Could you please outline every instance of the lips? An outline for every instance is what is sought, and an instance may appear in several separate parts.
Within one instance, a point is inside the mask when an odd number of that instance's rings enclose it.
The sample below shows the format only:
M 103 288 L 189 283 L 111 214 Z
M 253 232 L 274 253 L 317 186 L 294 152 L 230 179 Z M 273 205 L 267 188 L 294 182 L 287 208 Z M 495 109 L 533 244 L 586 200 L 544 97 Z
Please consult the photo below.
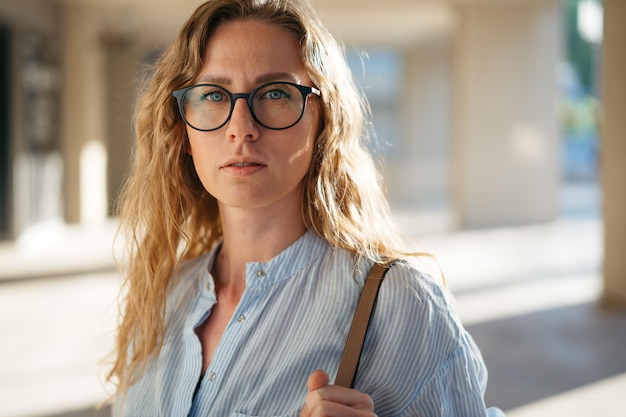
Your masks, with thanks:
M 234 157 L 227 160 L 222 164 L 222 168 L 231 167 L 236 167 L 238 168 L 256 166 L 262 166 L 266 165 L 258 159 L 253 157 L 247 156 L 240 156 L 238 157 Z
M 253 160 L 249 160 L 233 159 L 222 166 L 222 170 L 227 173 L 234 176 L 241 177 L 249 176 L 254 174 L 267 167 L 266 165 L 257 161 Z
M 230 166 L 239 167 L 258 166 L 263 165 L 253 162 L 236 162 L 238 163 L 234 163 L 227 165 Z

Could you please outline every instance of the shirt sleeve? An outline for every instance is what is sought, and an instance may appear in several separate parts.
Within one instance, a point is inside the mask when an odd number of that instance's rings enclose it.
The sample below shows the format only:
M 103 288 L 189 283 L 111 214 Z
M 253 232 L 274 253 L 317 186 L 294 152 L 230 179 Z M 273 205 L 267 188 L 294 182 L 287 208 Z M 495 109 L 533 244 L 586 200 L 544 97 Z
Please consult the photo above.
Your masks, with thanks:
M 412 367 L 417 371 L 407 374 L 402 385 L 414 388 L 407 405 L 397 415 L 403 417 L 503 417 L 501 410 L 485 408 L 484 395 L 487 384 L 487 371 L 480 351 L 471 336 L 463 327 L 456 312 L 450 293 L 437 281 L 407 266 L 402 266 L 394 271 L 386 291 L 389 298 L 386 304 L 393 299 L 393 308 L 402 312 L 397 316 L 403 318 L 396 326 L 399 332 L 397 336 L 385 335 L 384 340 L 394 340 L 405 346 L 414 347 L 397 356 L 405 368 Z M 387 344 L 386 351 L 391 351 Z
M 412 403 L 402 416 L 452 417 L 462 416 L 467 417 L 490 416 L 495 417 L 504 416 L 496 409 L 486 410 L 483 397 L 486 375 L 482 366 L 478 366 L 480 359 L 474 357 L 471 351 L 462 345 L 452 353 L 441 366 L 436 374 L 431 378 L 414 399 Z

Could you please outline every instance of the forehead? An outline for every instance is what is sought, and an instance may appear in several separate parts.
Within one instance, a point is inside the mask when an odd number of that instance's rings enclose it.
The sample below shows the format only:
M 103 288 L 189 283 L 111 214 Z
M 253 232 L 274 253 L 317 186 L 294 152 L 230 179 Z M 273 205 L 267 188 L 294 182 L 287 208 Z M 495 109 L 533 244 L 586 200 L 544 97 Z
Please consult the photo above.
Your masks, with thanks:
M 237 20 L 221 24 L 215 29 L 208 40 L 203 58 L 203 66 L 200 72 L 199 79 L 215 77 L 235 80 L 240 79 L 253 79 L 272 73 L 292 73 L 298 82 L 308 78 L 302 59 L 301 48 L 298 36 L 291 30 L 271 23 L 251 20 Z

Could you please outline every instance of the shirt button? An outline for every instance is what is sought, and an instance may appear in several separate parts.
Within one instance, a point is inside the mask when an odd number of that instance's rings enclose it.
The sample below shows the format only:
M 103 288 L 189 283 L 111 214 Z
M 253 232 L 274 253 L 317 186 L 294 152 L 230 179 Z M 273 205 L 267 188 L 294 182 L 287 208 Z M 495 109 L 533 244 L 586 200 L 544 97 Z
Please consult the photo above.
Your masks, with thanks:
M 209 381 L 211 382 L 215 381 L 216 377 L 216 374 L 214 373 L 210 373 L 209 376 Z
M 266 273 L 263 269 L 261 269 L 256 272 L 258 273 L 256 273 L 259 278 L 261 278 L 265 277 Z
M 206 285 L 207 290 L 209 290 L 210 292 L 211 286 L 208 282 Z
M 238 322 L 241 323 L 243 323 L 245 320 L 246 319 L 244 315 L 240 315 L 238 318 Z

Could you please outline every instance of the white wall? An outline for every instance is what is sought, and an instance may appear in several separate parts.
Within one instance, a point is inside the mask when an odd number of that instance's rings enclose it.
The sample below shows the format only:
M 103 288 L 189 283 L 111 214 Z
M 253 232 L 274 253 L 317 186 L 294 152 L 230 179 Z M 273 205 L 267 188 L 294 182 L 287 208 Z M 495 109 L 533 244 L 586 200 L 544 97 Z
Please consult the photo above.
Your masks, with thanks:
M 558 213 L 557 197 L 560 178 L 559 136 L 556 110 L 557 87 L 556 70 L 560 57 L 560 3 L 556 0 L 546 0 L 531 2 L 507 2 L 458 6 L 458 27 L 455 35 L 456 43 L 453 86 L 454 114 L 452 121 L 454 130 L 452 165 L 455 206 L 463 225 L 469 227 L 481 227 L 552 220 Z

